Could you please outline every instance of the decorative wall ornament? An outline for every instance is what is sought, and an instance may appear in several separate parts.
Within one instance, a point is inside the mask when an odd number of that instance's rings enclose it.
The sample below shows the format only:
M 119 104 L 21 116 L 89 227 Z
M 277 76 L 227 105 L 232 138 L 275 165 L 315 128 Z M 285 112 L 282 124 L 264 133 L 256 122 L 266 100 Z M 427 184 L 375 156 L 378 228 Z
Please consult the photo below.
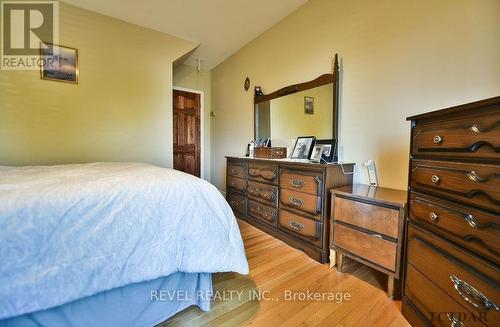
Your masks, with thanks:
M 249 77 L 246 77 L 244 84 L 244 87 L 245 91 L 249 91 L 248 90 L 250 86 L 250 81 Z

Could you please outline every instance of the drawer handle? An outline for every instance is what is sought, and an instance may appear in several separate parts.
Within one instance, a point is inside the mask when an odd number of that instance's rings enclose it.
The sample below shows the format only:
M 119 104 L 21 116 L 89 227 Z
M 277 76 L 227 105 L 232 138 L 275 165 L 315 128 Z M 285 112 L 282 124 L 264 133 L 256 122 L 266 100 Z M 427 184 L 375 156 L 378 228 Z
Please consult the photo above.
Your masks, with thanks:
M 379 239 L 383 239 L 383 237 L 381 235 L 377 234 L 371 234 L 371 236 L 372 236 Z
M 478 125 L 477 124 L 473 124 L 469 129 L 471 131 L 475 133 L 480 134 L 488 131 L 488 129 L 482 128 Z
M 302 188 L 304 186 L 305 182 L 302 180 L 294 179 L 293 178 L 290 182 L 291 185 L 296 188 Z
M 432 212 L 429 214 L 429 219 L 434 222 L 438 219 L 438 215 L 436 213 Z
M 465 327 L 465 326 L 461 321 L 454 317 L 452 313 L 447 313 L 447 317 L 448 319 L 451 323 L 450 327 Z
M 452 280 L 455 289 L 464 300 L 480 310 L 490 310 L 492 309 L 500 312 L 500 308 L 496 304 L 492 302 L 485 296 L 482 293 L 466 282 L 453 275 L 450 275 L 450 279 Z
M 468 173 L 467 174 L 468 179 L 472 181 L 472 182 L 483 183 L 488 181 L 488 179 L 486 178 L 484 178 L 478 175 L 475 171 L 472 171 Z
M 295 221 L 289 221 L 289 226 L 293 229 L 291 230 L 298 231 L 299 231 L 304 228 L 304 225 Z
M 264 171 L 261 173 L 261 177 L 268 180 L 274 180 L 276 177 L 276 172 L 274 171 Z
M 481 224 L 476 221 L 474 217 L 470 214 L 469 214 L 464 217 L 464 218 L 467 223 L 472 227 L 478 229 L 484 229 L 489 227 L 490 225 L 491 224 L 483 225 Z
M 443 138 L 441 136 L 437 135 L 433 137 L 433 141 L 434 143 L 440 145 L 438 144 L 442 144 L 443 140 Z
M 289 201 L 292 205 L 296 206 L 300 206 L 299 207 L 303 205 L 304 203 L 304 201 L 300 199 L 293 197 L 289 197 Z
M 274 192 L 262 192 L 264 193 L 260 193 L 260 196 L 264 199 L 270 201 L 274 201 L 276 198 L 276 196 Z
M 440 182 L 440 177 L 436 175 L 432 175 L 431 180 L 434 184 L 436 184 Z
M 258 176 L 258 170 L 256 169 L 249 169 L 249 175 L 254 176 Z

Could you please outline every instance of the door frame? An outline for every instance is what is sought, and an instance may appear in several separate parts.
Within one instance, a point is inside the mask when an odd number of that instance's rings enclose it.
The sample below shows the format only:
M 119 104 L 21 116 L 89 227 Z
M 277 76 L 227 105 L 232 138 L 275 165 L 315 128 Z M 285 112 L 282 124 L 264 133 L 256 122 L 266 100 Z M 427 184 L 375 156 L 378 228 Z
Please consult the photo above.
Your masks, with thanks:
M 183 87 L 173 86 L 173 90 L 181 91 L 186 92 L 198 94 L 200 95 L 200 178 L 205 179 L 204 151 L 205 147 L 204 132 L 205 134 L 205 123 L 204 112 L 205 108 L 204 101 L 204 91 L 197 90 Z M 173 109 L 173 102 L 172 104 L 172 111 Z

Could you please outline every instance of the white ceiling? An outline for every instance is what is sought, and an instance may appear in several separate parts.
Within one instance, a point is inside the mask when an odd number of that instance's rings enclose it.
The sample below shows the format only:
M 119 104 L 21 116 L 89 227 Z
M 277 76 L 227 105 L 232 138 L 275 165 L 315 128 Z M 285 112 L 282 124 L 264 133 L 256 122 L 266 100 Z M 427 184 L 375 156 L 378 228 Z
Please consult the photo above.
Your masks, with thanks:
M 169 0 L 63 0 L 63 2 L 149 28 L 191 41 L 197 42 L 201 46 L 185 61 L 189 64 L 195 65 L 197 57 L 202 59 L 202 69 L 210 69 L 226 59 L 250 41 L 281 20 L 299 7 L 307 2 L 307 0 Z

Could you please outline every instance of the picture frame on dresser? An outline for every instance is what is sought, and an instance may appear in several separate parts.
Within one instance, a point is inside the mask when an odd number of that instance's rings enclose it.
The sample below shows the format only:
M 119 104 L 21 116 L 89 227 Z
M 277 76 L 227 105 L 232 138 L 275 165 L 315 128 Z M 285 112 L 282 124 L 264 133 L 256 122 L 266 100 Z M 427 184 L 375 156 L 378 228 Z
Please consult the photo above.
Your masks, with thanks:
M 291 159 L 309 159 L 311 156 L 312 152 L 314 148 L 316 138 L 313 136 L 303 136 L 297 138 L 294 148 L 291 154 Z

